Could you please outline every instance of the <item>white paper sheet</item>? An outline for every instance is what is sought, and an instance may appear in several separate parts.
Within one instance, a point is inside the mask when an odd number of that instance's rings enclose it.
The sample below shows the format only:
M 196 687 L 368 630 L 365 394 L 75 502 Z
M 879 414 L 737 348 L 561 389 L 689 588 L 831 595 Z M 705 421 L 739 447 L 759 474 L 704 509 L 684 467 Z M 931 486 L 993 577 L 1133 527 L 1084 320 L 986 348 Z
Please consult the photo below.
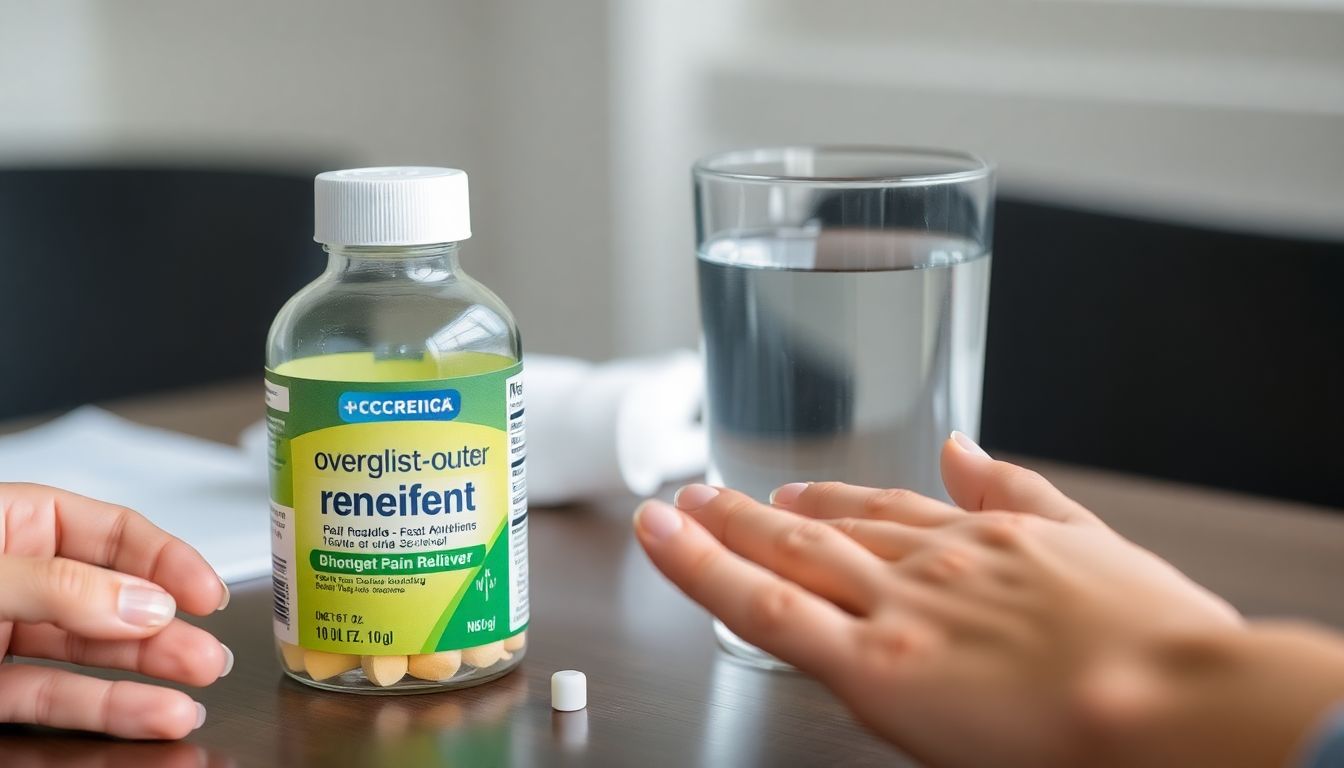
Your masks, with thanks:
M 265 465 L 240 449 L 181 434 L 139 425 L 88 405 L 31 430 L 0 437 L 0 480 L 44 483 L 136 509 L 160 527 L 195 546 L 227 583 L 265 576 L 270 571 L 269 510 Z

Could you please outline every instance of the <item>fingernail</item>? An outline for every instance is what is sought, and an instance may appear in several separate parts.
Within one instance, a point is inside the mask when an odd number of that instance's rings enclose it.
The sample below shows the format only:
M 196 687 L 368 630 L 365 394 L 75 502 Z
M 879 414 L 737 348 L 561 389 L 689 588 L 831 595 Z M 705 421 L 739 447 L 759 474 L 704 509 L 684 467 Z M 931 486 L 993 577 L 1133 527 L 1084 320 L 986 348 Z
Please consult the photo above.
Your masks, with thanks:
M 772 491 L 769 497 L 769 501 L 772 505 L 783 506 L 788 506 L 795 502 L 809 484 L 804 482 L 796 482 L 783 485 Z
M 133 584 L 126 584 L 121 587 L 118 598 L 118 615 L 126 623 L 143 627 L 156 627 L 165 625 L 172 620 L 175 614 L 175 600 L 168 594 L 160 590 Z
M 662 540 L 668 538 L 682 527 L 682 517 L 678 512 L 665 504 L 654 500 L 650 500 L 643 503 L 635 513 L 635 520 L 636 526 L 654 540 Z
M 228 605 L 231 598 L 231 594 L 227 584 L 221 578 L 220 582 L 223 590 L 223 595 L 216 611 L 223 611 Z
M 197 719 L 193 730 L 198 729 L 203 726 L 207 715 L 206 708 L 201 703 L 197 702 L 196 704 L 197 712 Z
M 970 454 L 986 458 L 991 458 L 989 454 L 974 441 L 962 432 L 954 430 L 951 434 L 951 437 L 958 447 Z
M 718 489 L 704 484 L 692 484 L 684 486 L 678 490 L 674 496 L 673 502 L 676 507 L 684 511 L 689 511 L 701 508 L 720 493 Z
M 219 676 L 221 678 L 226 676 L 230 673 L 234 666 L 235 658 L 234 654 L 228 646 L 221 644 L 221 647 L 225 654 L 225 663 L 222 671 Z

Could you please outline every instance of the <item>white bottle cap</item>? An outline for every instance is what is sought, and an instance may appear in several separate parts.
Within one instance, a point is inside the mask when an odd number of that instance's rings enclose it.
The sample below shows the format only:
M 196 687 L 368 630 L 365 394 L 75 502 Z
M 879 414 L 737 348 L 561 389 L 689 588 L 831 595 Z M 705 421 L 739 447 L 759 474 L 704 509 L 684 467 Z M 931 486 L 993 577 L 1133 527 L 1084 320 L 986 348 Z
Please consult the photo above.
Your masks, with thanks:
M 563 670 L 553 674 L 551 680 L 551 686 L 552 708 L 559 711 L 569 712 L 584 709 L 587 703 L 586 676 L 582 672 L 574 670 Z
M 458 169 L 427 167 L 377 167 L 325 172 L 317 175 L 315 182 L 315 241 L 330 245 L 353 246 L 372 245 L 421 245 L 461 241 L 471 237 L 467 173 Z

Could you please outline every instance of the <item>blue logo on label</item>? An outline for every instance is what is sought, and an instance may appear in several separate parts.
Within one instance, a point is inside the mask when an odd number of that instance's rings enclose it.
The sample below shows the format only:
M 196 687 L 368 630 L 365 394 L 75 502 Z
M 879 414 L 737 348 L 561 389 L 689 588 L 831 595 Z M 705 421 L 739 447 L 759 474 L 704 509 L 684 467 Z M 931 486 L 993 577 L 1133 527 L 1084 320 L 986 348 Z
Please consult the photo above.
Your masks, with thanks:
M 461 408 L 461 397 L 459 391 L 451 389 L 432 391 L 396 392 L 346 392 L 341 395 L 338 402 L 339 417 L 346 423 L 356 423 L 386 421 L 414 421 L 423 420 L 446 421 L 456 418 Z

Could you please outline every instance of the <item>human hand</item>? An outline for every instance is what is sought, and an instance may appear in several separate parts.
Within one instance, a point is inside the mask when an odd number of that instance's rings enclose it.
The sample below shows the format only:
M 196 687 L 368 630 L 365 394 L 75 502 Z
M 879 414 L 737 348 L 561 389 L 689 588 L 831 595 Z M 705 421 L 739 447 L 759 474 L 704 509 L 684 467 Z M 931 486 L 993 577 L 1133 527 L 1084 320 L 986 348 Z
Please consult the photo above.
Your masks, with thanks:
M 637 536 L 659 570 L 740 636 L 821 680 L 875 731 L 930 765 L 998 765 L 1102 765 L 1108 758 L 1108 727 L 1127 718 L 1137 681 L 1145 680 L 1167 639 L 1207 629 L 1238 629 L 1243 621 L 1231 607 L 1155 556 L 1122 538 L 1035 473 L 989 458 L 972 443 L 949 440 L 943 450 L 944 483 L 960 508 L 908 492 L 860 488 L 836 483 L 790 484 L 775 491 L 772 508 L 734 491 L 693 484 L 677 493 L 677 510 L 657 501 L 646 502 L 636 515 Z
M 130 510 L 44 486 L 0 483 L 0 622 L 0 655 L 47 659 L 136 672 L 161 679 L 196 686 L 207 685 L 228 672 L 234 662 L 231 652 L 210 634 L 175 617 L 177 608 L 201 616 L 226 607 L 229 591 L 198 552 Z M 206 710 L 184 692 L 136 682 L 102 680 L 61 669 L 7 661 L 0 665 L 0 722 L 26 723 L 106 733 L 126 738 L 180 738 L 201 725 Z

